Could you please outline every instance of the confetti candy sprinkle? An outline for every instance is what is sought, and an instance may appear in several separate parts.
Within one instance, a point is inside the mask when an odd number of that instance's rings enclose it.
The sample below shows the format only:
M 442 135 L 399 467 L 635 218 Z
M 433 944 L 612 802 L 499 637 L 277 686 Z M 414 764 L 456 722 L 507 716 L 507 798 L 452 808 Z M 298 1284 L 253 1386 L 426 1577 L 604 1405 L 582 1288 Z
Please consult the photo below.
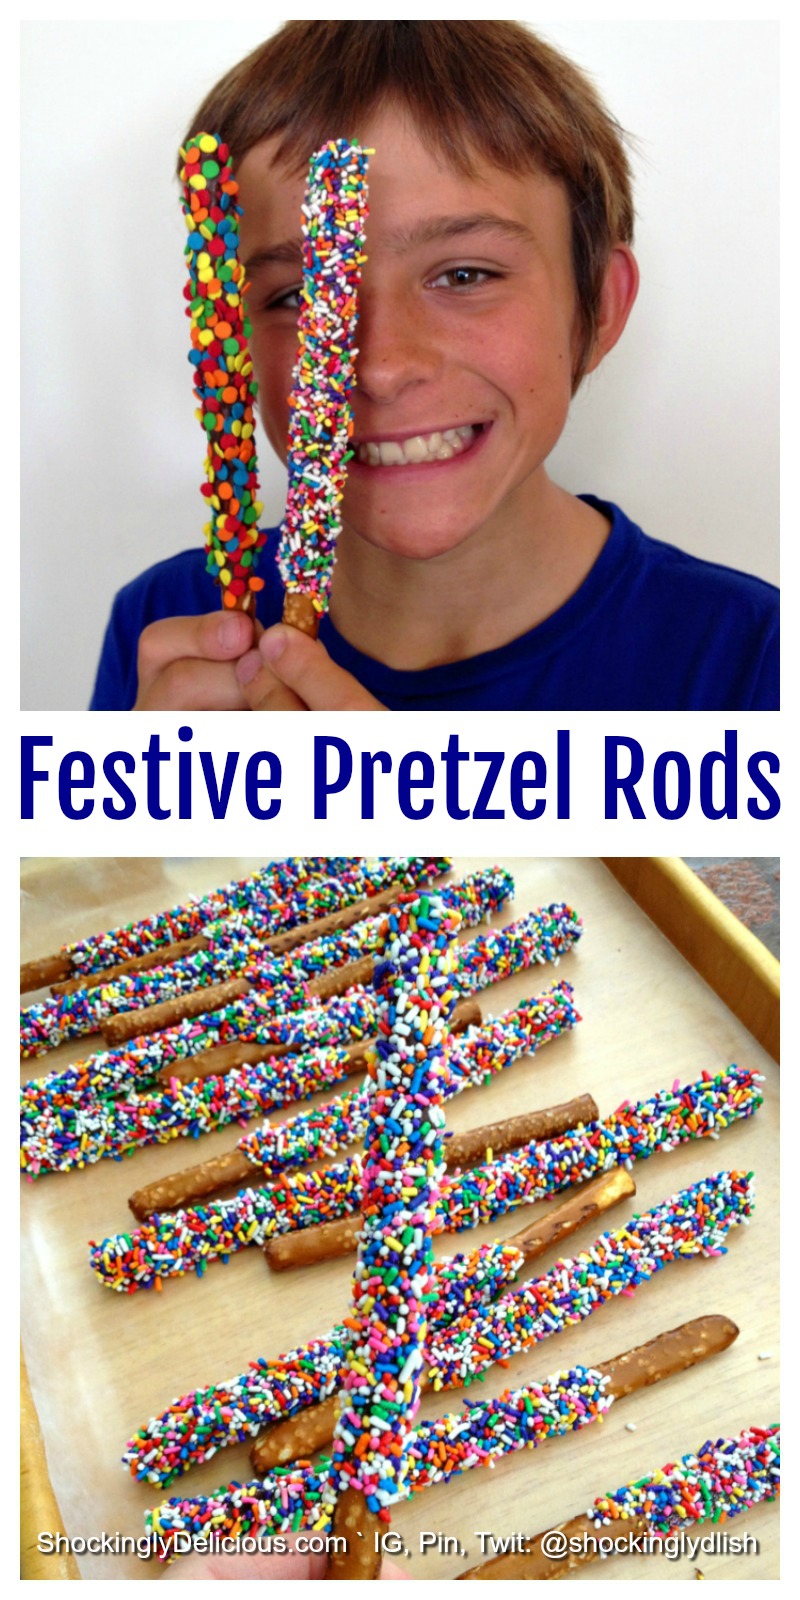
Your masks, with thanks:
M 364 227 L 367 215 L 367 151 L 345 141 L 331 141 L 311 157 L 302 215 L 303 284 L 298 329 L 299 346 L 289 401 L 288 496 L 277 563 L 288 595 L 284 619 L 315 633 L 318 618 L 327 608 L 336 540 L 341 527 L 340 511 L 353 426 L 349 397 L 355 382 L 355 332 L 365 242 Z M 299 595 L 305 598 L 305 606 L 296 607 Z
M 428 1310 L 429 1330 L 425 1353 L 426 1378 L 434 1389 L 469 1384 L 493 1365 L 585 1318 L 612 1296 L 628 1294 L 670 1262 L 695 1256 L 724 1254 L 729 1227 L 748 1221 L 754 1205 L 751 1175 L 726 1171 L 679 1192 L 649 1212 L 635 1216 L 626 1227 L 602 1235 L 593 1246 L 516 1289 L 512 1287 L 526 1261 L 518 1247 L 496 1243 L 434 1263 L 434 1291 Z M 164 1486 L 226 1445 L 255 1436 L 272 1422 L 288 1418 L 335 1393 L 342 1381 L 352 1330 L 342 1324 L 326 1336 L 273 1361 L 258 1359 L 247 1373 L 177 1399 L 158 1419 L 153 1419 L 129 1442 L 123 1459 L 133 1475 Z
M 221 587 L 223 606 L 254 612 L 256 595 L 264 586 L 254 570 L 267 535 L 257 527 L 262 505 L 258 498 L 254 405 L 257 391 L 247 342 L 252 329 L 245 308 L 245 269 L 239 258 L 239 230 L 238 183 L 234 180 L 228 147 L 218 134 L 200 132 L 181 151 L 182 204 L 188 232 L 185 254 L 190 275 L 184 294 L 191 323 L 192 365 L 198 417 L 207 438 L 206 481 L 202 488 L 211 516 L 204 529 L 208 572 Z
M 455 940 L 461 917 L 438 896 L 403 900 L 387 919 L 383 960 L 375 975 L 379 1002 L 377 1047 L 368 1056 L 368 1122 L 365 1130 L 361 1206 L 363 1220 L 352 1290 L 353 1340 L 349 1347 L 326 1496 L 332 1505 L 343 1491 L 358 1490 L 370 1511 L 383 1515 L 389 1502 L 401 1496 L 407 1471 L 406 1443 L 419 1405 L 432 1280 L 431 1220 L 438 1200 L 444 1168 L 442 1133 L 444 1125 L 442 1064 L 449 1019 L 459 994 L 454 982 Z
M 635 1517 L 644 1517 L 654 1533 L 666 1535 L 676 1530 L 685 1531 L 694 1524 L 708 1519 L 716 1523 L 736 1516 L 757 1504 L 774 1500 L 780 1493 L 780 1428 L 777 1424 L 767 1428 L 751 1427 L 735 1437 L 707 1441 L 696 1454 L 690 1454 L 610 1494 L 598 1497 L 587 1513 L 597 1528 Z
M 667 1151 L 690 1139 L 718 1136 L 730 1123 L 753 1114 L 763 1102 L 760 1074 L 736 1066 L 712 1079 L 708 1073 L 692 1084 L 665 1091 L 637 1104 L 626 1103 L 608 1119 L 580 1126 L 565 1136 L 534 1143 L 442 1181 L 434 1225 L 437 1232 L 466 1230 L 620 1165 L 628 1167 L 660 1150 Z M 356 1155 L 319 1172 L 288 1178 L 272 1189 L 248 1190 L 233 1200 L 155 1216 L 133 1233 L 114 1236 L 91 1248 L 90 1265 L 103 1286 L 126 1292 L 193 1270 L 202 1271 L 209 1261 L 280 1233 L 357 1213 L 361 1160 Z
M 539 1383 L 503 1393 L 497 1399 L 478 1403 L 466 1402 L 461 1410 L 418 1425 L 409 1438 L 406 1474 L 384 1490 L 388 1501 L 404 1498 L 436 1483 L 446 1482 L 456 1475 L 526 1448 L 530 1449 L 602 1419 L 613 1403 L 605 1376 L 594 1369 L 578 1366 Z M 264 1535 L 309 1528 L 322 1532 L 330 1526 L 331 1508 L 326 1493 L 328 1463 L 322 1458 L 319 1470 L 302 1461 L 270 1473 L 262 1480 L 230 1485 L 211 1495 L 189 1499 L 174 1498 L 146 1514 L 147 1527 L 167 1540 L 169 1533 L 186 1532 L 198 1537 L 210 1533 L 258 1533 Z

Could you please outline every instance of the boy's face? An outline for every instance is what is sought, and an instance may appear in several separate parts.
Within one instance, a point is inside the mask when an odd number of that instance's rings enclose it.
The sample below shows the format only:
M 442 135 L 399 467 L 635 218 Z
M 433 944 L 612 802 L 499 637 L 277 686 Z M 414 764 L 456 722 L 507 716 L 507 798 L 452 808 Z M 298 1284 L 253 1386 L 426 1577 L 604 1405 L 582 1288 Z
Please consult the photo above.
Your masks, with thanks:
M 514 176 L 476 159 L 474 176 L 465 178 L 427 147 L 403 110 L 387 106 L 370 116 L 358 137 L 376 152 L 370 161 L 367 244 L 358 329 L 357 385 L 353 396 L 355 457 L 350 464 L 343 508 L 346 525 L 369 544 L 402 556 L 425 559 L 444 554 L 469 540 L 494 537 L 507 520 L 532 515 L 544 479 L 543 464 L 562 432 L 568 412 L 576 341 L 576 310 L 568 201 L 562 185 L 543 175 Z M 239 163 L 242 252 L 251 286 L 248 296 L 261 419 L 274 450 L 285 460 L 292 369 L 296 356 L 303 179 L 274 164 L 274 141 L 263 141 Z

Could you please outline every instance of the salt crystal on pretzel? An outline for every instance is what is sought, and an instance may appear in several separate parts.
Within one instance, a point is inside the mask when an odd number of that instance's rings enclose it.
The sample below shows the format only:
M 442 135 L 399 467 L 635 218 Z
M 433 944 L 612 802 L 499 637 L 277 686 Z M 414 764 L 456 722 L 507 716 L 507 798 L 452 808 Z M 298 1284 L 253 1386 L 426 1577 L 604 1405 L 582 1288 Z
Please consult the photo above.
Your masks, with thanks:
M 286 589 L 283 620 L 311 636 L 316 636 L 320 616 L 327 608 L 336 541 L 341 526 L 340 509 L 353 424 L 349 398 L 355 379 L 354 333 L 358 317 L 358 297 L 365 246 L 364 226 L 367 215 L 367 150 L 340 139 L 328 143 L 311 157 L 303 208 L 303 290 L 298 330 L 299 348 L 289 400 L 288 495 L 277 563 Z
M 335 1502 L 334 1530 L 347 1537 L 347 1552 L 329 1556 L 329 1574 L 338 1578 L 375 1576 L 381 1565 L 372 1534 L 389 1517 L 387 1505 L 402 1494 L 407 1470 L 406 1447 L 418 1406 L 433 1277 L 430 1225 L 444 1168 L 441 1134 L 443 1127 L 443 1058 L 449 1018 L 457 999 L 454 942 L 461 918 L 437 896 L 403 901 L 388 918 L 383 962 L 376 972 L 379 1010 L 377 1051 L 369 1060 L 370 1114 L 364 1142 L 361 1237 L 353 1284 L 354 1341 L 350 1347 L 326 1495 Z

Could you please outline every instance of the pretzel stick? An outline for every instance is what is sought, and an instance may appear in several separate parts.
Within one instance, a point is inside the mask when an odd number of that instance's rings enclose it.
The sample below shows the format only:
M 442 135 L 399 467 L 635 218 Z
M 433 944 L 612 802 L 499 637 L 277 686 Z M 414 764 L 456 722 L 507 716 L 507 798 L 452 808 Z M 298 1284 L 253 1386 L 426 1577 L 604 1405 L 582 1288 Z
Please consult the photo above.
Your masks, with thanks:
M 531 1202 L 621 1164 L 649 1157 L 657 1147 L 668 1149 L 690 1137 L 716 1136 L 732 1116 L 749 1116 L 762 1102 L 757 1086 L 761 1077 L 736 1067 L 710 1081 L 704 1077 L 679 1091 L 667 1090 L 632 1107 L 628 1102 L 610 1117 L 543 1144 L 534 1143 L 503 1161 L 478 1168 L 472 1185 L 463 1186 L 457 1179 L 445 1179 L 438 1231 L 458 1231 L 503 1213 L 504 1205 L 495 1210 L 493 1195 L 505 1182 L 515 1186 L 514 1206 Z M 358 1220 L 350 1214 L 307 1230 L 301 1242 L 298 1236 L 279 1245 L 269 1237 L 266 1253 L 269 1264 L 282 1270 L 298 1264 L 308 1265 L 352 1252 L 357 1246 Z
M 739 1334 L 735 1324 L 725 1316 L 706 1316 L 664 1334 L 638 1350 L 591 1368 L 579 1366 L 537 1384 L 506 1392 L 495 1401 L 468 1403 L 458 1412 L 418 1424 L 409 1443 L 409 1472 L 403 1491 L 406 1496 L 524 1448 L 534 1448 L 547 1440 L 601 1420 L 619 1397 L 631 1392 L 630 1379 L 638 1388 L 663 1380 L 728 1348 Z M 319 1473 L 307 1462 L 299 1462 L 268 1475 L 266 1479 L 234 1484 L 209 1496 L 169 1499 L 147 1514 L 147 1526 L 165 1539 L 177 1533 L 201 1537 L 211 1528 L 222 1537 L 226 1533 L 271 1535 L 311 1528 L 321 1533 L 331 1525 L 326 1470 Z
M 493 1304 L 469 1306 L 452 1323 L 432 1328 L 426 1349 L 426 1381 L 435 1390 L 470 1385 L 496 1363 L 526 1350 L 561 1329 L 584 1319 L 614 1295 L 627 1293 L 672 1262 L 690 1256 L 723 1254 L 729 1227 L 748 1220 L 753 1208 L 752 1184 L 742 1174 L 722 1173 L 675 1195 L 651 1211 L 633 1218 L 623 1229 L 606 1234 L 574 1258 L 560 1261 L 545 1275 L 511 1289 Z M 329 1439 L 330 1412 L 317 1405 L 291 1421 L 273 1427 L 255 1446 L 250 1459 L 259 1472 L 322 1448 Z
M 409 899 L 388 913 L 385 948 L 376 975 L 379 1003 L 377 1051 L 369 1062 L 370 1107 L 364 1142 L 361 1233 L 352 1291 L 354 1339 L 348 1348 L 341 1409 L 335 1431 L 327 1494 L 334 1503 L 333 1531 L 347 1537 L 345 1552 L 329 1551 L 327 1575 L 336 1579 L 376 1577 L 382 1560 L 374 1535 L 389 1519 L 388 1504 L 401 1496 L 407 1469 L 406 1445 L 419 1404 L 432 1282 L 431 1225 L 444 1166 L 441 1132 L 444 1126 L 443 1062 L 448 1020 L 458 994 L 454 981 L 459 914 L 438 897 Z
M 350 395 L 355 382 L 355 333 L 364 249 L 364 227 L 368 211 L 366 179 L 368 151 L 342 140 L 332 141 L 311 157 L 302 211 L 303 289 L 298 327 L 299 346 L 289 401 L 288 492 L 278 557 L 279 570 L 285 587 L 283 621 L 316 638 L 320 615 L 327 609 L 336 542 L 341 526 L 340 503 L 343 494 L 352 428 Z
M 172 959 L 176 941 L 194 938 L 210 925 L 238 913 L 249 917 L 264 937 L 286 933 L 392 886 L 419 887 L 451 869 L 450 858 L 382 858 L 371 863 L 359 857 L 313 857 L 272 864 L 241 880 L 135 923 L 65 946 L 59 956 L 45 958 L 46 970 L 42 962 L 28 963 L 21 973 L 21 988 L 24 992 L 43 983 L 77 976 L 82 985 L 90 975 L 107 971 L 156 949 L 165 961 Z
M 532 1145 L 459 1176 L 444 1178 L 436 1218 L 437 1231 L 459 1231 L 570 1187 L 599 1172 L 651 1156 L 658 1147 L 668 1150 L 687 1140 L 717 1135 L 733 1121 L 752 1115 L 762 1103 L 760 1075 L 734 1067 L 727 1074 L 662 1093 L 636 1105 L 626 1105 L 605 1122 L 581 1127 L 562 1138 Z M 356 1213 L 361 1164 L 359 1159 L 354 1156 L 321 1172 L 288 1177 L 280 1187 L 281 1203 L 277 1203 L 274 1191 L 247 1190 L 236 1199 L 155 1218 L 134 1233 L 114 1236 L 91 1248 L 90 1265 L 104 1286 L 129 1291 L 198 1268 L 251 1244 L 263 1245 L 269 1237 Z
M 254 893 L 265 906 L 272 900 L 276 915 L 276 929 L 281 925 L 277 909 L 286 904 L 302 880 L 327 873 L 346 874 L 364 867 L 356 858 L 309 857 L 269 864 L 243 879 L 235 881 L 162 912 L 63 946 L 58 954 L 22 964 L 20 988 L 22 992 L 80 973 L 104 970 L 115 962 L 136 955 L 147 954 L 154 946 L 162 948 L 176 939 L 194 936 L 205 924 L 247 904 Z
M 305 1164 L 320 1154 L 331 1155 L 364 1137 L 368 1094 L 363 1090 L 277 1123 L 265 1123 L 262 1129 L 240 1139 L 237 1150 L 171 1176 L 166 1189 L 163 1179 L 135 1193 L 128 1204 L 140 1220 L 158 1211 L 200 1199 L 233 1182 L 264 1176 L 272 1177 L 289 1167 Z M 448 1049 L 447 1096 L 486 1082 L 487 1075 L 499 1072 L 527 1051 L 533 1052 L 579 1020 L 571 1004 L 571 988 L 565 984 L 487 1024 L 469 1030 L 465 1038 L 457 1038 L 471 1012 L 463 1003 L 453 1011 Z M 362 1051 L 358 1064 L 366 1070 Z
M 459 1576 L 464 1580 L 551 1579 L 566 1577 L 601 1554 L 614 1554 L 617 1549 L 636 1549 L 636 1538 L 648 1533 L 657 1538 L 678 1529 L 682 1532 L 710 1518 L 715 1522 L 736 1516 L 758 1504 L 776 1499 L 780 1492 L 780 1428 L 775 1424 L 769 1428 L 749 1428 L 736 1437 L 706 1441 L 696 1454 L 684 1455 L 678 1464 L 671 1462 L 608 1495 L 597 1497 L 591 1510 L 530 1539 L 527 1550 L 501 1554 Z M 542 1543 L 553 1530 L 564 1534 L 566 1555 L 559 1559 L 547 1554 Z M 599 1537 L 607 1527 L 613 1528 L 613 1538 L 604 1542 Z

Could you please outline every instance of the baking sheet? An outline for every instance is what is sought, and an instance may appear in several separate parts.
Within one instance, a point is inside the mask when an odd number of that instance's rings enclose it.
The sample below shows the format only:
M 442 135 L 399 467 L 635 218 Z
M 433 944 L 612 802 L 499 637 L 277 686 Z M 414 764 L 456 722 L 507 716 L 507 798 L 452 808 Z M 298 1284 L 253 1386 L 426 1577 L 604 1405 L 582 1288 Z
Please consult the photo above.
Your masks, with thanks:
M 753 1120 L 730 1128 L 718 1142 L 703 1140 L 636 1166 L 637 1211 L 723 1167 L 755 1169 L 758 1199 L 751 1227 L 733 1230 L 727 1257 L 673 1264 L 648 1284 L 488 1375 L 478 1392 L 487 1397 L 577 1363 L 604 1360 L 692 1317 L 715 1311 L 735 1318 L 741 1336 L 726 1354 L 615 1405 L 605 1423 L 434 1488 L 395 1510 L 393 1522 L 412 1553 L 407 1566 L 413 1577 L 452 1578 L 482 1558 L 476 1531 L 534 1533 L 584 1509 L 595 1496 L 699 1446 L 709 1437 L 778 1419 L 778 1072 L 774 1062 L 596 860 L 555 859 L 506 861 L 517 881 L 517 898 L 496 921 L 503 925 L 534 906 L 564 898 L 581 913 L 586 930 L 578 950 L 560 963 L 509 979 L 482 996 L 484 1015 L 502 1010 L 564 978 L 572 982 L 583 1023 L 570 1035 L 450 1104 L 447 1126 L 461 1130 L 590 1090 L 604 1115 L 621 1102 L 738 1062 L 764 1072 L 766 1104 Z M 162 1290 L 120 1296 L 101 1287 L 87 1267 L 87 1241 L 133 1226 L 126 1196 L 154 1178 L 235 1146 L 240 1130 L 232 1126 L 196 1142 L 183 1139 L 78 1172 L 22 1184 L 22 1316 L 25 1359 L 45 1444 L 47 1468 L 68 1535 L 141 1534 L 144 1508 L 166 1496 L 127 1477 L 118 1458 L 135 1428 L 185 1391 L 242 1372 L 257 1355 L 273 1356 L 331 1327 L 348 1304 L 350 1261 L 333 1261 L 304 1272 L 271 1276 L 259 1250 L 246 1251 L 196 1277 L 167 1282 Z M 42 861 L 22 867 L 22 959 L 49 953 L 67 939 L 153 911 L 253 869 L 254 859 Z M 637 1556 L 590 1565 L 578 1581 L 689 1576 L 775 1577 L 778 1570 L 778 1511 L 775 1505 L 757 1508 L 730 1526 L 759 1540 L 761 1551 L 668 1561 Z M 166 1492 L 195 1494 L 252 1475 L 245 1446 L 228 1449 Z M 83 1578 L 157 1577 L 160 1568 L 130 1555 L 79 1555 Z M 530 1210 L 470 1234 L 437 1241 L 437 1255 L 519 1229 Z M 25 1079 L 91 1052 L 80 1040 L 21 1068 Z M 417 1548 L 422 1528 L 457 1538 L 465 1554 Z M 460 1396 L 426 1397 L 423 1416 L 454 1409 Z M 570 1239 L 565 1254 L 587 1247 L 599 1229 L 591 1224 Z M 607 1227 L 620 1227 L 630 1213 L 625 1205 L 608 1214 Z M 461 857 L 457 873 L 491 863 Z M 532 1275 L 552 1265 L 551 1254 L 530 1266 Z

